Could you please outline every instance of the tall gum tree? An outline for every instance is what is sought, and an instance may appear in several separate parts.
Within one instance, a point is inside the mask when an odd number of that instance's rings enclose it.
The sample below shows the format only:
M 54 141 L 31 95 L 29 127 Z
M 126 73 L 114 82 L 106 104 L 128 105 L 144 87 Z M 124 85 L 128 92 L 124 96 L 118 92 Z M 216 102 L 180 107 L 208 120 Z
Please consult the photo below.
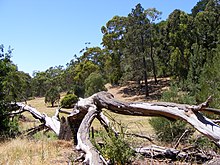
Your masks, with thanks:
M 110 56 L 109 61 L 109 68 L 107 69 L 111 70 L 110 75 L 110 82 L 113 84 L 119 84 L 119 80 L 120 80 L 122 76 L 121 61 L 123 57 L 123 50 L 125 46 L 124 37 L 124 35 L 126 31 L 126 17 L 115 16 L 105 24 L 107 25 L 105 26 L 103 26 L 101 30 L 103 34 L 102 42 L 103 46 L 107 49 L 105 50 L 108 51 L 108 55 Z
M 147 17 L 150 21 L 150 26 L 148 32 L 147 31 L 149 38 L 148 36 L 148 41 L 150 50 L 149 52 L 152 64 L 153 73 L 155 81 L 156 85 L 157 83 L 157 76 L 155 63 L 154 56 L 155 51 L 154 50 L 156 46 L 156 43 L 155 45 L 157 38 L 157 32 L 155 22 L 159 20 L 160 20 L 160 15 L 161 17 L 162 12 L 160 12 L 154 8 L 150 8 L 146 10 L 145 9 L 145 13 Z
M 146 59 L 147 49 L 146 50 L 147 43 L 146 41 L 148 36 L 147 35 L 146 31 L 148 30 L 150 26 L 150 22 L 145 13 L 144 12 L 144 8 L 140 5 L 142 4 L 138 4 L 132 11 L 128 16 L 127 27 L 127 32 L 125 36 L 126 40 L 126 58 L 129 62 L 131 66 L 133 73 L 133 74 L 137 81 L 141 81 L 143 76 L 144 77 L 145 87 L 145 96 L 149 96 L 149 92 L 147 78 L 148 80 Z

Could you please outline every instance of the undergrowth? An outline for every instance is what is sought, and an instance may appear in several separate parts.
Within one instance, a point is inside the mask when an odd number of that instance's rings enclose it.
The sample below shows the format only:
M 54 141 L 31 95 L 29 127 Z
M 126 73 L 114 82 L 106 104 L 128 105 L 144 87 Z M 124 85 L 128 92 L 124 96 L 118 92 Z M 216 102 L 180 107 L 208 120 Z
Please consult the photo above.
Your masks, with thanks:
M 117 134 L 111 129 L 111 126 L 108 131 L 109 132 L 104 131 L 100 131 L 96 134 L 96 138 L 92 140 L 93 144 L 99 151 L 102 156 L 111 164 L 122 165 L 131 163 L 134 157 L 134 151 L 129 145 L 128 141 L 129 141 L 125 134 L 125 127 L 124 127 L 120 124 L 118 124 L 114 123 L 113 126 L 115 128 L 117 127 L 119 131 Z
M 154 117 L 149 120 L 150 125 L 152 126 L 156 134 L 158 140 L 162 142 L 169 143 L 176 142 L 177 140 L 185 131 L 187 129 L 189 130 L 187 135 L 182 140 L 185 144 L 186 140 L 188 141 L 190 135 L 194 132 L 191 126 L 188 125 L 185 121 L 179 120 L 170 120 L 166 118 L 162 117 Z M 195 104 L 195 99 L 185 92 L 182 92 L 177 86 L 173 84 L 168 91 L 165 91 L 162 96 L 162 99 L 160 100 L 167 102 L 172 102 L 184 104 Z

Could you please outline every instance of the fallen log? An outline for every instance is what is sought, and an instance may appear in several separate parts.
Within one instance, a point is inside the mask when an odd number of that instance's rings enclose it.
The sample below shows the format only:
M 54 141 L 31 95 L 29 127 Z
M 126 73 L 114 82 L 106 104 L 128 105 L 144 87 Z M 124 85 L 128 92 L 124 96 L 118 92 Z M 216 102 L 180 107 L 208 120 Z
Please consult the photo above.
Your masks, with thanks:
M 149 103 L 126 103 L 115 100 L 113 96 L 109 93 L 105 92 L 100 92 L 86 99 L 82 99 L 78 104 L 77 103 L 75 108 L 78 109 L 78 113 L 87 110 L 92 107 L 96 106 L 96 109 L 100 109 L 104 108 L 116 113 L 125 115 L 142 116 L 161 116 L 170 118 L 175 119 L 180 119 L 184 120 L 190 124 L 196 129 L 203 134 L 208 137 L 212 140 L 220 147 L 220 127 L 209 119 L 204 116 L 200 111 L 205 111 L 206 106 L 208 105 L 208 101 L 205 102 L 199 105 L 190 105 L 171 103 L 157 102 Z M 88 143 L 88 139 L 84 140 L 80 140 L 81 145 Z M 87 160 L 88 163 L 92 160 Z M 71 115 L 68 117 L 71 118 Z
M 220 146 L 220 126 L 216 124 L 211 120 L 204 116 L 200 111 L 205 111 L 204 108 L 205 105 L 201 106 L 181 104 L 171 103 L 155 102 L 149 103 L 151 102 L 141 103 L 126 103 L 115 100 L 112 94 L 105 92 L 100 92 L 93 96 L 95 104 L 100 108 L 105 108 L 111 111 L 116 113 L 125 115 L 142 116 L 161 116 L 176 119 L 181 119 L 187 122 L 200 132 L 211 139 L 212 140 L 218 145 Z
M 203 163 L 208 161 L 212 159 L 213 157 L 212 155 L 204 154 L 206 153 L 196 152 L 191 152 L 183 151 L 173 148 L 162 147 L 160 146 L 154 145 L 150 145 L 150 146 L 135 148 L 134 151 L 143 155 L 148 158 L 161 159 L 169 159 L 173 161 L 175 161 L 179 160 L 183 161 L 183 160 L 187 162 L 192 161 L 198 163 Z
M 89 97 L 84 99 L 80 99 L 75 106 L 73 110 L 68 116 L 68 121 L 72 130 L 73 130 L 75 136 L 74 140 L 77 145 L 77 148 L 85 152 L 85 162 L 89 164 L 99 164 L 104 162 L 98 152 L 94 147 L 90 141 L 89 136 L 89 128 L 95 116 L 105 128 L 108 129 L 109 123 L 107 117 L 102 114 L 102 109 L 104 108 L 109 110 L 115 113 L 126 115 L 141 116 L 161 116 L 177 120 L 177 119 L 181 119 L 187 122 L 204 135 L 211 139 L 213 141 L 220 147 L 220 126 L 215 123 L 211 120 L 203 115 L 200 111 L 206 111 L 218 114 L 218 110 L 214 109 L 208 109 L 207 107 L 210 99 L 203 103 L 199 105 L 191 105 L 181 104 L 162 102 L 147 102 L 141 103 L 135 102 L 131 103 L 127 103 L 115 100 L 112 94 L 105 92 L 99 92 Z M 17 103 L 17 105 L 21 107 L 19 113 L 23 111 L 28 111 L 32 114 L 34 118 L 38 119 L 47 127 L 54 131 L 58 136 L 60 132 L 60 126 L 59 111 L 58 109 L 53 117 L 49 117 L 45 114 L 39 113 L 36 109 L 29 106 L 23 104 Z

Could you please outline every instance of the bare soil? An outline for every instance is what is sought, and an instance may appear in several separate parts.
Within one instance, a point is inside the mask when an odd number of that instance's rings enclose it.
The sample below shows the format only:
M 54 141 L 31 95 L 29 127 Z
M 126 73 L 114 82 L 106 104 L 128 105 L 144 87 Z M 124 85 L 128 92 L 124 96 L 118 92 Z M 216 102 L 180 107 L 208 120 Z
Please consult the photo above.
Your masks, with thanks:
M 107 91 L 114 95 L 115 99 L 122 101 L 131 102 L 136 101 L 140 102 L 147 101 L 156 101 L 160 100 L 162 94 L 165 89 L 166 91 L 169 87 L 170 79 L 169 77 L 167 78 L 158 78 L 158 80 L 157 84 L 155 83 L 153 79 L 148 80 L 149 88 L 149 95 L 147 98 L 145 95 L 145 87 L 143 82 L 140 83 L 142 84 L 137 84 L 136 82 L 132 81 L 127 82 L 127 84 L 123 86 L 113 86 L 110 84 L 106 84 Z

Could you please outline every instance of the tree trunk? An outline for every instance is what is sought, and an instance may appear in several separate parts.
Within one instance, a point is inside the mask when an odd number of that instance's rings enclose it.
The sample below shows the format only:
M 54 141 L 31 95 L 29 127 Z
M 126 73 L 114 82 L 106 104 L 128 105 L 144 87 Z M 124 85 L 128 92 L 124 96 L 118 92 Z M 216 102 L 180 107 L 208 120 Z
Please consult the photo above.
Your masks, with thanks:
M 149 91 L 147 79 L 148 79 L 147 72 L 147 68 L 145 56 L 144 40 L 143 36 L 141 36 L 141 37 L 141 44 L 142 48 L 143 62 L 143 70 L 144 68 L 143 72 L 144 76 L 145 88 L 145 96 L 148 97 L 149 95 Z
M 151 40 L 150 53 L 150 55 L 152 63 L 153 71 L 155 83 L 156 85 L 158 83 L 157 79 L 156 72 L 155 62 L 153 56 L 153 45 Z

